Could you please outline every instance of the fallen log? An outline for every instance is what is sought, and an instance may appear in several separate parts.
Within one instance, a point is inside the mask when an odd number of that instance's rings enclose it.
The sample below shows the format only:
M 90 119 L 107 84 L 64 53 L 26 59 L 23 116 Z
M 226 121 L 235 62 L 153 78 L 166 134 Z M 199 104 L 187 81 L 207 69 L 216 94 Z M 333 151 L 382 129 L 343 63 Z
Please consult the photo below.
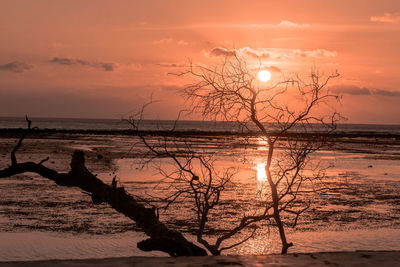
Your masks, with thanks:
M 28 162 L 18 163 L 15 154 L 21 145 L 23 140 L 31 130 L 30 122 L 27 118 L 28 124 L 28 130 L 23 134 L 18 143 L 11 153 L 11 166 L 0 170 L 0 178 L 10 177 L 14 175 L 30 172 L 38 174 L 43 177 L 54 181 L 57 185 L 71 187 L 77 187 L 91 195 L 93 203 L 97 204 L 104 203 L 109 204 L 112 208 L 133 220 L 150 238 L 137 244 L 138 248 L 144 251 L 162 251 L 167 253 L 171 256 L 204 256 L 208 253 L 202 248 L 190 242 L 179 232 L 174 230 L 168 229 L 166 225 L 161 222 L 156 214 L 154 209 L 146 207 L 125 191 L 124 187 L 117 187 L 115 183 L 109 185 L 104 183 L 88 170 L 85 165 L 85 159 L 83 151 L 74 151 L 70 165 L 70 171 L 67 173 L 60 173 L 43 165 L 48 159 L 48 157 L 38 163 L 32 162 Z

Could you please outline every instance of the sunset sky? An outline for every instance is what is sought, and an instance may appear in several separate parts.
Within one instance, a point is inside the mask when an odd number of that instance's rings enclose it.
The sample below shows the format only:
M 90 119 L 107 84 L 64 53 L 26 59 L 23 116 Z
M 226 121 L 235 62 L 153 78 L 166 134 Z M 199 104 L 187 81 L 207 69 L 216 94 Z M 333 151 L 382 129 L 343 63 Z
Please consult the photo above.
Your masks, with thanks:
M 201 64 L 214 64 L 223 57 L 232 54 L 242 55 L 269 68 L 275 77 L 285 73 L 298 73 L 304 76 L 314 66 L 327 74 L 337 69 L 341 76 L 331 84 L 332 89 L 343 95 L 341 113 L 352 123 L 381 123 L 400 124 L 400 0 L 363 0 L 329 1 L 317 0 L 291 1 L 177 0 L 110 1 L 96 0 L 77 1 L 71 0 L 0 0 L 0 116 L 21 116 L 26 115 L 43 117 L 121 118 L 148 100 L 151 93 L 157 102 L 151 110 L 155 118 L 174 119 L 177 113 L 183 106 L 183 101 L 176 91 L 184 85 L 183 79 L 167 74 L 182 70 L 189 60 Z

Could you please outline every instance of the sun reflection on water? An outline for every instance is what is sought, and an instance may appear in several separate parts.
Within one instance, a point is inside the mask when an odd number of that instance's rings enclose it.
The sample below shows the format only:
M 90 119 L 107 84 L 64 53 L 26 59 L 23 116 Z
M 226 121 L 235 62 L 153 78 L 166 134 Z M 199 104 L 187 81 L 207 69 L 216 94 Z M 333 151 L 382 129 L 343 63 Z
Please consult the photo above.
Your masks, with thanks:
M 257 163 L 256 165 L 257 175 L 256 192 L 256 197 L 257 199 L 262 201 L 266 199 L 269 194 L 268 186 L 267 182 L 266 169 L 265 171 L 266 163 L 261 162 L 263 163 Z
M 266 163 L 258 163 L 256 169 L 257 167 L 257 180 L 260 181 L 267 181 L 267 178 L 265 169 Z
M 257 150 L 262 151 L 267 151 L 268 149 L 268 142 L 263 138 L 259 138 L 257 141 L 258 146 L 257 149 Z

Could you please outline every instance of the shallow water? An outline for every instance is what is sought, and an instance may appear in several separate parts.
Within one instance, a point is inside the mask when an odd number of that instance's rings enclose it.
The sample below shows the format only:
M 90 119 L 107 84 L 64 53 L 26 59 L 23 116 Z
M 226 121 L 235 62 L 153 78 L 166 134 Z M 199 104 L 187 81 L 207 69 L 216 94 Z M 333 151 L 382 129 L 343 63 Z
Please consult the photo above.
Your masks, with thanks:
M 338 144 L 332 149 L 320 151 L 313 156 L 313 161 L 321 161 L 326 165 L 332 166 L 327 172 L 326 182 L 336 189 L 313 196 L 313 205 L 300 219 L 296 230 L 288 229 L 288 239 L 296 244 L 290 251 L 295 252 L 307 252 L 349 250 L 400 250 L 400 181 L 399 146 L 385 142 L 380 144 L 348 143 Z M 26 260 L 64 258 L 95 258 L 140 255 L 164 255 L 160 253 L 145 253 L 136 248 L 136 242 L 144 239 L 144 235 L 136 230 L 134 223 L 105 205 L 94 205 L 89 197 L 77 189 L 60 187 L 51 182 L 36 175 L 21 175 L 0 180 L 0 260 Z M 210 229 L 231 227 L 243 213 L 257 208 L 254 198 L 259 189 L 260 183 L 257 179 L 257 164 L 263 163 L 263 155 L 265 148 L 261 142 L 247 150 L 245 159 L 241 147 L 235 145 L 235 140 L 228 138 L 224 141 L 206 138 L 191 140 L 199 148 L 208 152 L 218 151 L 218 168 L 236 167 L 238 171 L 234 185 L 226 188 L 225 195 L 221 199 L 221 206 L 210 218 Z M 86 137 L 68 142 L 63 140 L 50 146 L 73 149 L 78 147 L 83 148 L 89 153 L 89 168 L 96 171 L 101 179 L 109 183 L 115 174 L 122 185 L 132 194 L 147 197 L 156 195 L 161 196 L 168 192 L 165 185 L 158 183 L 159 177 L 156 170 L 149 168 L 139 169 L 139 158 L 108 158 L 107 153 L 128 153 L 132 147 L 132 141 L 128 142 L 124 137 Z M 255 238 L 236 248 L 227 251 L 228 254 L 257 254 L 276 253 L 281 250 L 274 228 L 269 228 L 264 224 L 256 233 Z M 160 218 L 167 223 L 169 227 L 183 231 L 189 239 L 193 239 L 194 215 L 190 209 L 192 204 L 187 200 L 178 201 L 176 206 L 160 214 Z M 167 171 L 173 167 L 165 160 L 160 162 Z M 135 154 L 142 152 L 143 147 L 135 146 Z M 57 160 L 66 160 L 59 154 L 53 155 Z M 238 236 L 227 243 L 237 241 L 244 236 Z M 100 160 L 95 156 L 101 154 L 106 156 Z M 209 239 L 216 238 L 210 233 Z M 36 157 L 41 158 L 40 152 Z M 44 140 L 37 140 L 38 144 Z M 63 168 L 56 164 L 56 168 Z
M 53 232 L 0 232 L 0 261 L 15 261 L 61 259 L 76 259 L 122 257 L 137 256 L 167 256 L 161 252 L 144 252 L 137 249 L 136 243 L 146 238 L 144 234 L 133 231 L 129 231 L 122 234 L 103 235 L 77 234 Z M 307 253 L 322 252 L 366 250 L 400 250 L 400 231 L 396 229 L 386 228 L 382 229 L 361 229 L 341 231 L 318 231 L 289 233 L 289 238 L 295 245 L 289 252 Z M 255 255 L 262 255 L 280 252 L 280 247 L 275 238 L 274 233 L 268 236 L 260 235 L 240 246 L 231 250 L 226 254 Z M 191 236 L 186 237 L 193 240 Z
M 4 241 L 0 243 L 0 261 L 7 261 L 41 260 L 52 259 L 75 259 L 96 258 L 125 257 L 136 255 L 159 256 L 163 254 L 150 252 L 145 254 L 136 248 L 136 243 L 144 239 L 146 235 L 136 232 L 125 232 L 124 234 L 104 235 L 99 235 L 77 234 L 53 232 L 40 232 L 35 231 L 31 232 L 13 233 L 4 232 L 0 233 L 0 240 Z

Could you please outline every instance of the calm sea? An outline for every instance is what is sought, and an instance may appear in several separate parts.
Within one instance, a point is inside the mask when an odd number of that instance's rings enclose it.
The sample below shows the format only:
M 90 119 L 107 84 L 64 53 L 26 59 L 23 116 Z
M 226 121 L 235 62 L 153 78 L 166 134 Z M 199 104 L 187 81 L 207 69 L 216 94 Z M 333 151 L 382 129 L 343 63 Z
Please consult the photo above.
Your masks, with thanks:
M 87 119 L 65 118 L 31 118 L 33 125 L 43 129 L 72 130 L 103 130 L 116 131 L 133 129 L 132 127 L 126 120 L 118 119 Z M 178 122 L 171 120 L 146 120 L 141 123 L 142 130 L 171 130 L 175 124 L 175 129 L 181 131 L 194 131 L 229 132 L 242 131 L 241 127 L 237 124 L 233 122 L 196 121 L 187 121 L 183 120 Z M 400 125 L 374 124 L 339 124 L 336 132 L 351 133 L 389 134 L 400 135 Z M 26 128 L 26 123 L 25 118 L 21 117 L 0 117 L 0 129 L 7 129 Z

